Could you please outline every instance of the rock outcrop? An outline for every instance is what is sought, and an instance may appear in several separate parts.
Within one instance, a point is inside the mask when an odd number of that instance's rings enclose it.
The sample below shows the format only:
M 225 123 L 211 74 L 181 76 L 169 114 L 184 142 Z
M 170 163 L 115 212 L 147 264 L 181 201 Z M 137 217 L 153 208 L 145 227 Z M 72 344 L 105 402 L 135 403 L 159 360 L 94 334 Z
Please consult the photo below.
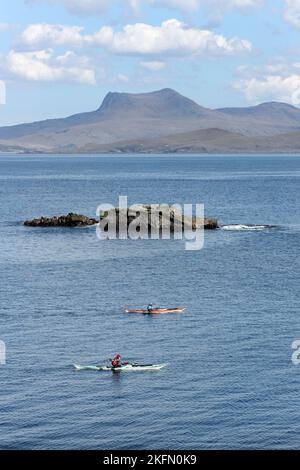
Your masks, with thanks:
M 128 230 L 129 227 L 132 222 L 136 221 L 135 224 L 140 226 L 140 229 L 148 233 L 159 233 L 163 230 L 169 230 L 172 234 L 176 231 L 195 230 L 203 227 L 203 228 L 208 230 L 215 229 L 219 227 L 217 219 L 213 218 L 207 218 L 201 219 L 194 217 L 183 215 L 181 211 L 168 205 L 164 206 L 154 204 L 152 205 L 136 205 L 129 208 L 116 208 L 106 212 L 103 212 L 100 217 L 102 230 L 106 231 L 116 223 L 116 230 L 118 233 L 124 228 Z
M 72 227 L 89 226 L 97 224 L 98 222 L 96 219 L 87 217 L 87 216 L 71 213 L 67 215 L 50 217 L 43 217 L 36 219 L 24 221 L 24 226 L 37 227 Z
M 150 234 L 155 233 L 159 235 L 164 230 L 174 234 L 176 231 L 183 232 L 186 230 L 195 230 L 203 227 L 205 229 L 215 229 L 219 227 L 217 219 L 213 218 L 207 218 L 201 219 L 184 215 L 176 208 L 167 205 L 163 206 L 159 205 L 136 205 L 126 209 L 120 208 L 116 208 L 101 214 L 100 219 L 102 230 L 106 231 L 115 224 L 117 233 L 124 229 L 128 230 L 133 222 L 138 227 L 137 231 L 143 230 Z M 73 213 L 67 215 L 48 217 L 43 217 L 25 221 L 23 225 L 33 227 L 75 227 L 96 225 L 99 221 L 93 218 Z

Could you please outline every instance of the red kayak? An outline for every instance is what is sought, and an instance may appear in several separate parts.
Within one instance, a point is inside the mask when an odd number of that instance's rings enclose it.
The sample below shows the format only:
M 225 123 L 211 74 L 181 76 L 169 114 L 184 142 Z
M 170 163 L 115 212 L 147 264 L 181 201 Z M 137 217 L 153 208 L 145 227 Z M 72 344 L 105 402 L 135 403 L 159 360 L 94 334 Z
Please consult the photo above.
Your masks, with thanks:
M 181 313 L 185 311 L 186 309 L 186 307 L 179 307 L 175 308 L 155 308 L 150 311 L 149 311 L 146 309 L 127 309 L 126 308 L 125 313 L 130 313 L 149 314 L 156 314 L 175 313 Z

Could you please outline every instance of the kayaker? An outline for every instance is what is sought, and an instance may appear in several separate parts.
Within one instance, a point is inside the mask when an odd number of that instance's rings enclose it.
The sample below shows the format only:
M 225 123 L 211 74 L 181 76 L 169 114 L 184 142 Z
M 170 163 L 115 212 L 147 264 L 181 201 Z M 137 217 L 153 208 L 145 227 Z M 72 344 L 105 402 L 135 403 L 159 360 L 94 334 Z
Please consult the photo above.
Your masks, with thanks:
M 117 368 L 121 366 L 121 356 L 122 355 L 118 354 L 112 359 L 112 366 L 113 368 Z
M 153 305 L 151 302 L 149 305 L 148 303 L 147 309 L 148 313 L 151 313 L 153 310 Z

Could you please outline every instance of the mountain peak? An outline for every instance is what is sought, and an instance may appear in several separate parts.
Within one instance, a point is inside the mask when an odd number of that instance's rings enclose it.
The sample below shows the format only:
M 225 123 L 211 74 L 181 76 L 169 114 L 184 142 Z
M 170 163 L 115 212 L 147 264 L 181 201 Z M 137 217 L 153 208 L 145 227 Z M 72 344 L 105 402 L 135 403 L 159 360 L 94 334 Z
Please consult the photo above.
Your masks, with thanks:
M 136 94 L 120 92 L 109 92 L 105 97 L 100 107 L 97 112 L 103 117 L 111 117 L 122 116 L 125 114 L 129 117 L 134 114 L 137 119 L 145 117 L 151 117 L 156 118 L 159 116 L 177 117 L 190 116 L 202 116 L 204 112 L 210 112 L 193 101 L 170 88 L 163 89 L 147 93 L 140 93 Z
M 99 109 L 104 106 L 108 106 L 117 101 L 128 99 L 136 100 L 149 97 L 149 98 L 154 97 L 159 95 L 164 96 L 172 95 L 183 96 L 174 90 L 170 88 L 163 88 L 165 89 L 156 90 L 151 92 L 137 93 L 122 92 L 112 91 L 108 92 L 104 98 L 102 103 Z
M 169 95 L 178 96 L 182 96 L 182 95 L 173 89 L 169 88 L 163 88 L 163 89 L 152 91 L 151 92 L 137 93 L 122 92 L 112 91 L 108 92 L 104 98 L 102 105 L 107 102 L 110 102 L 111 100 L 115 100 L 119 98 L 126 97 L 138 98 L 145 97 L 149 97 L 157 95 L 161 95 L 165 96 Z

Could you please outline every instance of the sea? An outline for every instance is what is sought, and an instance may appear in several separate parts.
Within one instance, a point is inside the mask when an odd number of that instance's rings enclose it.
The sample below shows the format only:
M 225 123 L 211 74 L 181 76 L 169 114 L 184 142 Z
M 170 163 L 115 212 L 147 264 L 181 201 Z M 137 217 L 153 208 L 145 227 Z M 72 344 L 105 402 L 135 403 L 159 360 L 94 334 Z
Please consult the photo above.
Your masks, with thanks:
M 300 156 L 94 155 L 0 155 L 0 449 L 7 449 L 282 449 L 300 449 L 300 367 L 297 353 L 300 343 L 300 305 L 299 262 L 300 232 Z M 94 217 L 99 204 L 118 204 L 119 196 L 128 196 L 128 203 L 204 204 L 205 215 L 217 218 L 221 228 L 205 232 L 203 249 L 187 251 L 184 240 L 99 240 L 95 228 L 30 228 L 23 225 L 25 219 L 76 212 Z M 103 365 L 118 352 L 125 361 L 143 364 L 169 364 L 161 371 L 124 373 L 76 371 L 72 364 Z M 125 308 L 144 308 L 149 302 L 162 307 L 186 306 L 185 313 L 151 316 L 124 313 Z

